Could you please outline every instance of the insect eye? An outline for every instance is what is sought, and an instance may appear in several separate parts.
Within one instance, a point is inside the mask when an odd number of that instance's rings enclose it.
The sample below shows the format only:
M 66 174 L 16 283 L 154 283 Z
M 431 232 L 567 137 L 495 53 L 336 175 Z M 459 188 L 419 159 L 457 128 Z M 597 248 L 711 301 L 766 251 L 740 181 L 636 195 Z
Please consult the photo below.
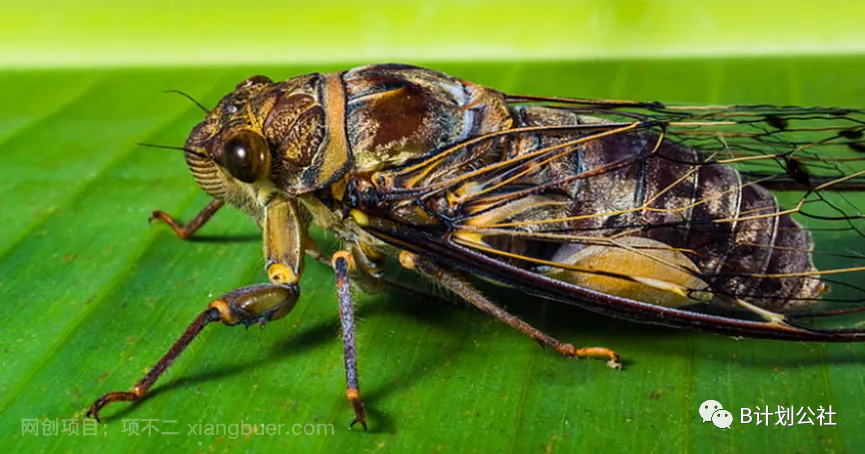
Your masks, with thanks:
M 262 136 L 251 131 L 240 131 L 231 136 L 225 143 L 223 147 L 222 164 L 234 178 L 247 183 L 252 183 L 264 177 L 268 174 L 270 162 L 270 156 L 267 144 Z

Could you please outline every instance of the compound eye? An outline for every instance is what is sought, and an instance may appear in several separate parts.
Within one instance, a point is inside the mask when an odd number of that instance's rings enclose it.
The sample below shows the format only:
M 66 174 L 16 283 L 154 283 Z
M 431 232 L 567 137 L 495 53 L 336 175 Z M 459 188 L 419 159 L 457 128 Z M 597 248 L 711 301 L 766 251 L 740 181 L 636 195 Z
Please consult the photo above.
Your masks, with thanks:
M 255 182 L 267 176 L 269 172 L 270 160 L 270 155 L 268 147 L 263 137 L 251 131 L 245 130 L 233 134 L 223 145 L 222 164 L 234 178 L 247 183 Z

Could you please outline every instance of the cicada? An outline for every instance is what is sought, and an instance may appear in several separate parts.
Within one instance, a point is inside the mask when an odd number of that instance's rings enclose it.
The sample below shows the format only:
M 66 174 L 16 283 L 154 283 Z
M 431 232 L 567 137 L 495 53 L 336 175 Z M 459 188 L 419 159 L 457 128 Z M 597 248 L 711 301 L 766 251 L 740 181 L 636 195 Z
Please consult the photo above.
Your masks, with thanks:
M 129 391 L 108 393 L 94 402 L 88 412 L 95 417 L 110 402 L 139 400 L 207 324 L 261 325 L 286 317 L 298 301 L 305 257 L 320 259 L 333 267 L 341 323 L 347 391 L 356 424 L 367 425 L 359 388 L 352 283 L 369 292 L 390 287 L 385 265 L 390 260 L 431 279 L 465 301 L 567 357 L 605 359 L 610 367 L 621 368 L 619 354 L 605 347 L 574 347 L 535 328 L 476 291 L 477 280 L 489 281 L 533 295 L 632 320 L 739 336 L 800 341 L 844 342 L 865 340 L 865 331 L 847 316 L 863 309 L 864 289 L 855 283 L 864 269 L 862 217 L 851 194 L 865 185 L 865 110 L 761 105 L 686 106 L 649 102 L 516 96 L 425 68 L 389 64 L 365 66 L 337 73 L 301 75 L 278 83 L 262 75 L 248 78 L 220 100 L 192 130 L 182 150 L 195 182 L 214 200 L 184 226 L 162 211 L 152 215 L 170 225 L 181 239 L 188 238 L 226 203 L 244 211 L 262 228 L 268 283 L 236 289 L 211 302 L 146 376 Z M 340 250 L 326 257 L 308 232 L 313 224 L 336 235 Z M 831 242 L 844 234 L 845 244 Z

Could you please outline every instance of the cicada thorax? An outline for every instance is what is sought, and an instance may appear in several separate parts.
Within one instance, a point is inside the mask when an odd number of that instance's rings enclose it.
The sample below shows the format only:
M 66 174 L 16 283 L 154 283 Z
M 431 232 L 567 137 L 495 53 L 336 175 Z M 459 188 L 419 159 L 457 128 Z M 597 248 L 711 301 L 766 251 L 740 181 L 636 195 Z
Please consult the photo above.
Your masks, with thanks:
M 444 159 L 428 173 L 402 172 L 405 168 L 435 156 L 443 150 L 479 136 L 511 128 L 512 119 L 502 93 L 427 69 L 404 65 L 373 65 L 350 70 L 342 75 L 346 93 L 346 127 L 348 143 L 352 151 L 353 161 L 347 185 L 350 198 L 363 205 L 375 204 L 376 196 L 395 188 L 423 187 L 426 183 L 458 177 L 473 168 L 478 168 L 500 159 L 497 155 L 498 143 L 484 142 L 466 147 Z M 386 207 L 380 207 L 393 216 L 415 224 L 438 224 L 437 220 L 409 200 L 390 197 Z M 444 213 L 448 206 L 437 206 Z
M 339 73 L 321 74 L 316 73 L 297 77 L 277 84 L 272 84 L 256 97 L 255 102 L 250 106 L 260 123 L 261 131 L 269 142 L 273 159 L 271 179 L 279 189 L 293 195 L 305 194 L 326 186 L 340 178 L 350 169 L 352 162 L 351 152 L 346 142 L 347 138 L 345 126 L 345 88 Z
M 393 174 L 387 171 L 432 155 L 448 147 L 484 134 L 509 128 L 511 124 L 510 114 L 503 96 L 500 92 L 427 69 L 404 65 L 371 65 L 347 71 L 342 77 L 346 88 L 346 120 L 349 142 L 354 158 L 354 172 L 384 171 L 380 175 Z M 410 181 L 396 177 L 387 183 L 395 187 L 405 187 L 457 174 L 466 170 L 461 164 L 479 164 L 477 158 L 489 159 L 489 151 L 494 148 L 494 143 L 483 143 L 453 156 L 451 160 L 420 180 Z

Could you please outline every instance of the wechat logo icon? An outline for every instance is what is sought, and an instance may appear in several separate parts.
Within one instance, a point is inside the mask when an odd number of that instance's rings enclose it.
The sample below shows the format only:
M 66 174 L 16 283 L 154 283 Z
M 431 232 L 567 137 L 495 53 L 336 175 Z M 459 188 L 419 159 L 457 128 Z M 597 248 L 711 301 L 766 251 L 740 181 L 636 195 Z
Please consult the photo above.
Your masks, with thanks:
M 723 429 L 729 429 L 733 421 L 732 414 L 728 411 L 724 410 L 722 406 L 718 401 L 712 400 L 707 400 L 700 405 L 699 413 L 704 423 L 710 421 L 717 427 Z

